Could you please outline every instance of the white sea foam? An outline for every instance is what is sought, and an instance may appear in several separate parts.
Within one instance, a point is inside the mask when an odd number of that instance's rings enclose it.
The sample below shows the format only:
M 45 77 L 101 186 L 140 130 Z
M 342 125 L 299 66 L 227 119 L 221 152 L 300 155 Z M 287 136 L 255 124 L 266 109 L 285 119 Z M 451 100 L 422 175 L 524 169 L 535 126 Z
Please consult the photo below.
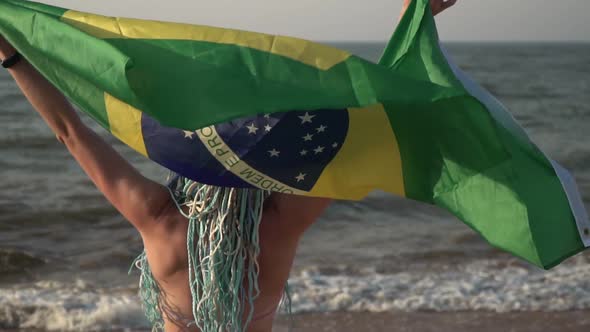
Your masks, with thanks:
M 366 311 L 374 312 L 431 310 L 446 311 L 482 310 L 499 312 L 522 311 L 563 311 L 590 308 L 590 265 L 583 262 L 565 264 L 549 272 L 521 266 L 498 267 L 498 261 L 489 260 L 470 263 L 453 270 L 434 273 L 426 271 L 403 272 L 386 275 L 365 271 L 354 276 L 341 274 L 333 270 L 327 275 L 312 267 L 304 269 L 290 279 L 293 312 Z M 5 327 L 59 331 L 87 331 L 148 328 L 135 290 L 96 290 L 80 281 L 72 285 L 55 282 L 41 282 L 31 286 L 0 289 L 0 327 Z
M 325 311 L 363 311 L 380 312 L 400 310 L 407 311 L 429 310 L 444 311 L 482 310 L 499 312 L 522 311 L 563 311 L 590 308 L 590 265 L 585 263 L 564 265 L 549 271 L 516 266 L 498 268 L 496 261 L 481 261 L 463 266 L 454 271 L 411 273 L 399 273 L 387 275 L 377 274 L 356 276 L 322 275 L 311 269 L 302 271 L 301 275 L 290 279 L 290 286 L 293 291 L 292 302 L 294 312 Z
M 90 331 L 148 327 L 147 322 L 143 315 L 138 297 L 134 293 L 93 290 L 80 281 L 73 285 L 68 285 L 57 282 L 39 282 L 31 287 L 23 288 L 0 289 L 0 327 L 20 328 L 25 329 L 39 329 L 53 331 Z

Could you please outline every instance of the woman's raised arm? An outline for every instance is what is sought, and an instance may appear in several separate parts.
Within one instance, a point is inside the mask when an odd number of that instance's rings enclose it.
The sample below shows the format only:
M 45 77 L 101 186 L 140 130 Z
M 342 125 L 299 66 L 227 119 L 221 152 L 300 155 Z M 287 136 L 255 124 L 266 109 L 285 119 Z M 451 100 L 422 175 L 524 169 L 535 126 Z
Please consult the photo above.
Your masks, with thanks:
M 58 140 L 63 143 L 97 187 L 121 214 L 127 219 L 143 234 L 148 233 L 164 210 L 174 205 L 165 186 L 148 179 L 142 175 L 96 133 L 82 123 L 75 110 L 62 93 L 47 81 L 27 60 L 23 59 L 8 70 L 26 97 L 56 135 Z M 0 59 L 5 59 L 13 55 L 17 51 L 0 35 Z

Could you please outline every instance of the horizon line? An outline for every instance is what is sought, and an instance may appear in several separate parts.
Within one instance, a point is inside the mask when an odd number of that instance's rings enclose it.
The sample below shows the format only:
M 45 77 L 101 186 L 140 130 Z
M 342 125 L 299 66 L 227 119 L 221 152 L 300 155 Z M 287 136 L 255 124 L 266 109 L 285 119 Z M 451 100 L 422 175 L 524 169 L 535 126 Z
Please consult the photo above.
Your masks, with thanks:
M 590 40 L 441 40 L 442 43 L 472 43 L 487 44 L 485 43 L 494 44 L 505 44 L 518 43 L 541 44 L 545 43 L 560 44 L 590 44 Z M 380 43 L 386 43 L 390 40 L 318 40 L 315 42 L 324 43 L 369 43 L 373 44 Z

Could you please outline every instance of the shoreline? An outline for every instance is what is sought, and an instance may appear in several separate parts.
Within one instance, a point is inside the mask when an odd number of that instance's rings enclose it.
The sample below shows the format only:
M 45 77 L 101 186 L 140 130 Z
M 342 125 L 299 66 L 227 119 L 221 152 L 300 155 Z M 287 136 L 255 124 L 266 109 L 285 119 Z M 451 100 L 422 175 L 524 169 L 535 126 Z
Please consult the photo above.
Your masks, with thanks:
M 378 313 L 366 312 L 336 312 L 293 314 L 293 328 L 289 331 L 288 326 L 288 316 L 282 313 L 275 318 L 273 332 L 454 332 L 460 331 L 495 332 L 587 332 L 590 328 L 590 310 L 555 312 L 546 312 L 532 311 L 501 313 L 484 311 L 444 312 L 403 312 L 399 311 Z M 0 328 L 0 332 L 44 332 L 44 330 L 27 329 L 4 329 Z M 125 329 L 121 330 L 108 330 L 112 332 L 116 331 L 127 332 L 147 332 L 151 330 L 142 330 Z
M 401 332 L 451 332 L 462 331 L 493 332 L 505 331 L 516 332 L 578 332 L 587 331 L 590 327 L 590 310 L 581 310 L 577 311 L 553 312 L 519 312 L 499 313 L 483 311 L 448 312 L 387 312 L 381 313 L 359 312 L 338 312 L 299 314 L 293 315 L 293 328 L 291 332 Z M 288 332 L 288 317 L 282 314 L 275 319 L 274 332 Z

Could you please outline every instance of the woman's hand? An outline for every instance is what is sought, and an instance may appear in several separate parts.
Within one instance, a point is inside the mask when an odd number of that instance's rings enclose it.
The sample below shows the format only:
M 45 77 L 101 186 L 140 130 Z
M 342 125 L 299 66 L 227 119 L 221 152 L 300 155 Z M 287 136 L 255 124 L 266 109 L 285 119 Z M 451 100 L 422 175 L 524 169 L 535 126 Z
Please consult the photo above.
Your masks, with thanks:
M 430 2 L 432 13 L 435 16 L 447 9 L 456 4 L 457 0 L 430 0 Z
M 13 55 L 16 51 L 12 45 L 1 35 L 0 36 L 0 60 L 8 57 Z
M 433 16 L 434 15 L 435 16 L 447 9 L 456 4 L 457 0 L 430 0 L 430 4 Z M 402 11 L 400 16 L 400 20 L 401 18 L 407 9 L 410 4 L 413 0 L 404 0 L 404 3 Z

